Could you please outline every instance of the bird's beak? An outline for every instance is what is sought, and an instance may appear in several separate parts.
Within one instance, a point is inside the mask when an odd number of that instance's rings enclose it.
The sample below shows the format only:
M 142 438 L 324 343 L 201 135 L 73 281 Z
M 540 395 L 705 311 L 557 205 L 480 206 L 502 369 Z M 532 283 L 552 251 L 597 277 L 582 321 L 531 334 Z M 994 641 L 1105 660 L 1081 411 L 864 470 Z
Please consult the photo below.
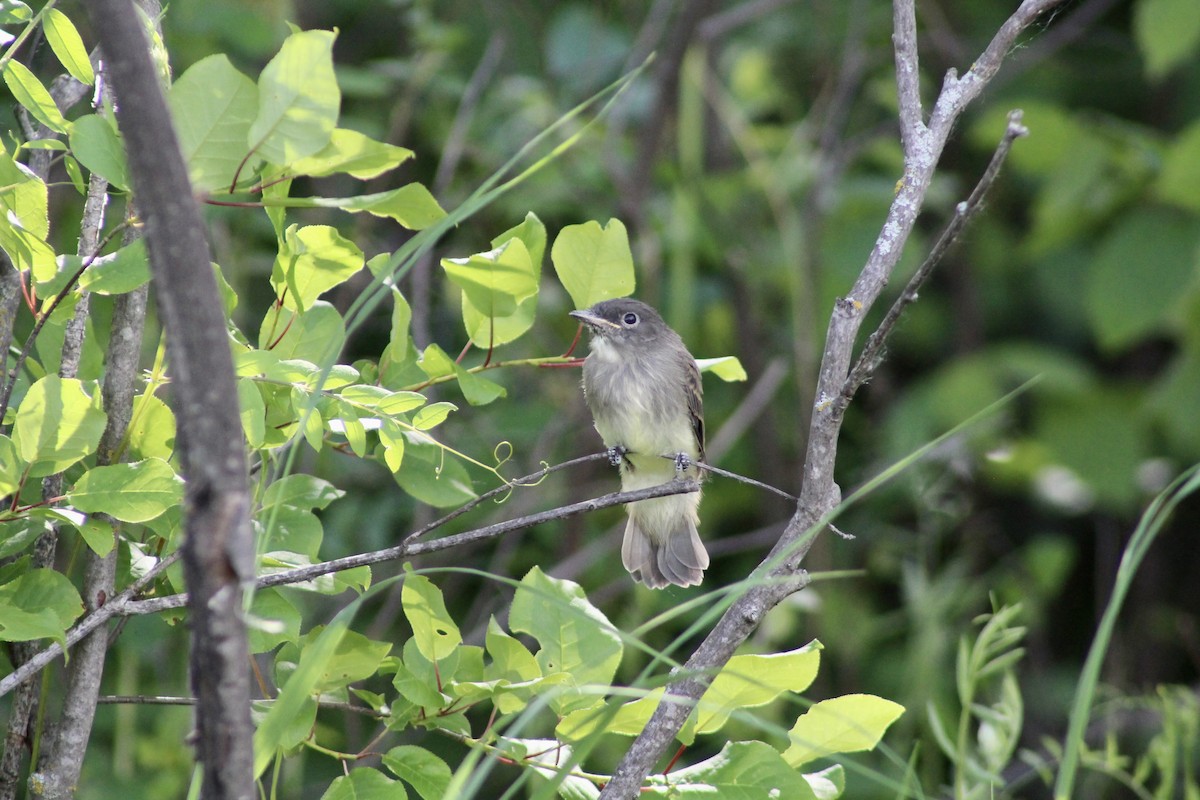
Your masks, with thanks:
M 578 310 L 569 312 L 569 315 L 578 319 L 592 329 L 598 331 L 604 328 L 619 329 L 620 326 L 610 321 L 596 315 L 589 310 Z

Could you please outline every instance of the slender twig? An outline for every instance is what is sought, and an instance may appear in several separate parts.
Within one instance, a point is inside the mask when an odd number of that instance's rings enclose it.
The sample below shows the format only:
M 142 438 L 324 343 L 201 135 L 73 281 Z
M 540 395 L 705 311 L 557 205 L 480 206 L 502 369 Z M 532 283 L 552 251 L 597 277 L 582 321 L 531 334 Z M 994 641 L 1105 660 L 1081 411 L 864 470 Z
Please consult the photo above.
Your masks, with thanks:
M 751 478 L 701 462 L 692 462 L 692 465 L 703 471 L 729 478 L 770 492 L 793 502 L 797 501 L 796 497 L 778 488 Z M 668 454 L 660 454 L 663 459 L 676 460 L 679 456 Z
M 257 588 L 296 584 L 309 581 L 328 574 L 412 556 L 422 555 L 482 541 L 515 531 L 582 513 L 636 501 L 677 494 L 699 491 L 699 484 L 689 479 L 672 481 L 656 486 L 629 492 L 615 493 L 508 520 L 426 542 L 410 543 L 408 539 L 396 546 L 266 575 L 259 578 L 256 583 Z M 180 607 L 187 603 L 187 595 L 183 593 L 165 597 L 130 603 L 123 608 L 124 614 L 149 614 Z
M 884 347 L 905 309 L 917 300 L 921 288 L 971 219 L 979 210 L 987 193 L 994 183 L 1014 141 L 1028 133 L 1028 129 L 1022 124 L 1022 111 L 1014 110 L 1009 113 L 1007 128 L 982 176 L 967 199 L 956 206 L 955 213 L 921 266 L 916 270 L 875 331 L 869 336 L 859 357 L 844 384 L 838 402 L 843 408 L 847 406 L 858 389 L 871 377 L 881 360 Z
M 910 157 L 918 147 L 918 142 L 925 130 L 919 84 L 919 68 L 915 5 L 911 2 L 894 2 L 894 24 L 893 43 L 899 106 L 900 131 L 905 154 Z
M 196 697 L 176 696 L 108 695 L 97 698 L 98 704 L 113 705 L 119 704 L 124 705 L 182 705 L 191 706 L 196 704 Z
M 499 495 L 511 492 L 513 488 L 536 485 L 549 474 L 563 469 L 598 460 L 608 458 L 607 451 L 588 455 L 550 466 L 544 465 L 542 469 L 529 475 L 509 481 L 483 494 L 446 515 L 424 526 L 404 538 L 403 543 L 409 543 L 469 511 L 482 503 Z

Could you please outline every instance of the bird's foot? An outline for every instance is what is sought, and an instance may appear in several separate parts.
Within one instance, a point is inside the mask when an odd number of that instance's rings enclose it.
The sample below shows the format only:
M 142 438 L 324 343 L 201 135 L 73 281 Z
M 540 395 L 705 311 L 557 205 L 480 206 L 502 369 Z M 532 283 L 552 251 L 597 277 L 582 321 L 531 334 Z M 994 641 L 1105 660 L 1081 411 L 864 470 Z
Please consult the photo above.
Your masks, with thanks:
M 692 458 L 685 453 L 681 452 L 674 455 L 673 459 L 675 467 L 676 478 L 681 477 L 693 464 Z
M 611 465 L 615 467 L 620 467 L 626 455 L 630 451 L 623 445 L 615 445 L 607 448 L 607 454 Z

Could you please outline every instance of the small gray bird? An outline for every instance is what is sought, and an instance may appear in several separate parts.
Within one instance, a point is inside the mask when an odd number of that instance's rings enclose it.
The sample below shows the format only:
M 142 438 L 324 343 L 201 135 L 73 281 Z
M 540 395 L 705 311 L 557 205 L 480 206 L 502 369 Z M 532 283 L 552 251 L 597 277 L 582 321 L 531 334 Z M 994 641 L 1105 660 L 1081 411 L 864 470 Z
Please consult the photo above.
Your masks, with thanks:
M 605 300 L 586 310 L 570 312 L 591 330 L 590 352 L 583 365 L 583 388 L 596 428 L 620 469 L 622 491 L 630 491 L 662 484 L 681 474 L 700 481 L 702 472 L 694 465 L 704 460 L 704 433 L 701 380 L 697 364 L 679 337 L 652 307 L 631 298 Z M 710 560 L 697 532 L 700 493 L 695 492 L 637 501 L 626 506 L 629 517 L 622 546 L 622 562 L 635 579 L 652 588 L 699 585 Z

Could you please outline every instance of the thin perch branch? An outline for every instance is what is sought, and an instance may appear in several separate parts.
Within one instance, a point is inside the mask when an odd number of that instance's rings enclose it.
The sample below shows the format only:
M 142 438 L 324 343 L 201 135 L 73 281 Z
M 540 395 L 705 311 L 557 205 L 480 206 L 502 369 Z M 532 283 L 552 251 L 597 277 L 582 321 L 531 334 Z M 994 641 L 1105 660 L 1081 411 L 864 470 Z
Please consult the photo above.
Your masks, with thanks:
M 508 520 L 426 542 L 412 542 L 415 534 L 408 537 L 399 545 L 372 552 L 357 554 L 304 567 L 287 570 L 262 576 L 256 582 L 257 589 L 300 583 L 333 573 L 393 560 L 435 552 L 481 541 L 540 524 L 586 512 L 637 501 L 676 494 L 699 491 L 699 485 L 691 479 L 672 481 L 656 486 L 629 492 L 619 492 Z M 122 613 L 129 615 L 154 613 L 180 607 L 187 603 L 187 595 L 182 593 L 161 598 L 130 603 L 123 606 Z

